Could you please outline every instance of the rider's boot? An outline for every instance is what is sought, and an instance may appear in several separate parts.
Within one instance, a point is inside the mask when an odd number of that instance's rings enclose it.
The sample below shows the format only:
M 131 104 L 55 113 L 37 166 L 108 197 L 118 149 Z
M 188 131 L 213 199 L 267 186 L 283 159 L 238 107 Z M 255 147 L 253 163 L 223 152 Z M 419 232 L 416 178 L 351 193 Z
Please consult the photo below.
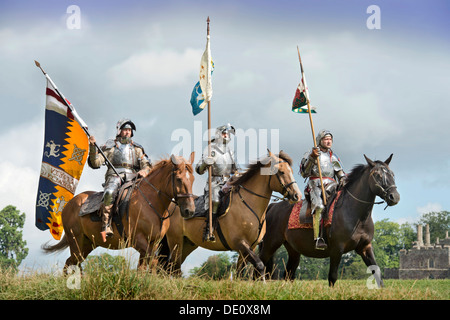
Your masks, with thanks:
M 318 207 L 315 211 L 313 215 L 313 230 L 314 234 L 315 248 L 318 250 L 325 250 L 327 247 L 327 245 L 322 237 L 319 236 L 320 228 L 321 216 L 323 209 Z
M 219 205 L 219 203 L 213 202 L 212 210 L 212 214 L 213 222 L 214 224 L 214 220 L 215 220 Z M 216 241 L 215 237 L 213 233 L 214 233 L 214 227 L 212 227 L 212 229 L 208 236 L 208 240 L 206 240 L 210 242 L 214 242 Z
M 111 210 L 113 206 L 112 204 L 110 205 L 103 205 L 102 208 L 102 229 L 101 234 L 103 242 L 107 242 L 107 237 L 109 237 L 113 236 L 113 231 L 111 225 L 111 218 L 112 218 L 111 214 Z

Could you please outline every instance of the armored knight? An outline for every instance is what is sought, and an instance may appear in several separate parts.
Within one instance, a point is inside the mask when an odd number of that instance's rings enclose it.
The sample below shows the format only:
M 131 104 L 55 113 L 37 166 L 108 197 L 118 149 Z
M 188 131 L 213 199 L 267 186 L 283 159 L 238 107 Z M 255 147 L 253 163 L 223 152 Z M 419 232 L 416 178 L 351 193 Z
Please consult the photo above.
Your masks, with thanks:
M 203 155 L 196 167 L 196 172 L 201 175 L 205 173 L 208 167 L 212 167 L 211 187 L 212 209 L 212 213 L 216 215 L 220 202 L 219 192 L 224 185 L 237 170 L 238 172 L 238 167 L 235 161 L 234 153 L 227 144 L 231 141 L 230 134 L 235 134 L 235 128 L 229 124 L 216 128 L 215 137 L 211 142 L 211 157 Z M 204 191 L 205 197 L 205 210 L 209 210 L 209 185 L 207 181 Z
M 106 237 L 113 236 L 113 231 L 111 225 L 111 210 L 113 206 L 115 198 L 122 183 L 131 180 L 137 176 L 146 177 L 150 171 L 151 167 L 151 163 L 144 151 L 143 147 L 135 142 L 131 139 L 134 135 L 133 133 L 136 129 L 135 125 L 130 119 L 120 119 L 116 126 L 116 138 L 108 140 L 101 148 L 104 154 L 115 168 L 119 176 L 114 171 L 111 167 L 108 167 L 105 177 L 102 211 L 102 229 L 101 233 L 103 241 L 106 242 Z M 91 168 L 98 169 L 101 165 L 105 164 L 105 159 L 102 154 L 98 152 L 95 146 L 95 139 L 92 135 L 89 140 L 90 144 L 88 163 Z
M 319 159 L 324 188 L 327 195 L 331 195 L 336 189 L 339 183 L 345 176 L 341 162 L 339 158 L 331 149 L 333 141 L 333 136 L 329 130 L 321 130 L 316 138 L 317 148 L 313 148 L 311 152 L 306 152 L 301 161 L 300 168 L 300 174 L 305 178 L 310 178 L 304 192 L 307 201 L 311 202 L 311 210 L 313 217 L 313 222 L 314 240 L 316 245 L 316 249 L 324 250 L 327 246 L 323 238 L 319 236 L 321 215 L 324 208 L 321 185 L 317 163 L 317 159 Z

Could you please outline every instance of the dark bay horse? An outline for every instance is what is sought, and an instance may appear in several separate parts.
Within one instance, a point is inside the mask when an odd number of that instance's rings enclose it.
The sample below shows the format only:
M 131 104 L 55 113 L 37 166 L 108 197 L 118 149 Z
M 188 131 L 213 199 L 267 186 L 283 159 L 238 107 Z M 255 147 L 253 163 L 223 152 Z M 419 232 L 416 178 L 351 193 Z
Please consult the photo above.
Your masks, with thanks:
M 266 266 L 266 272 L 271 274 L 273 270 L 273 256 L 275 252 L 281 245 L 285 246 L 289 256 L 286 268 L 285 279 L 293 279 L 302 254 L 309 257 L 320 258 L 330 257 L 330 266 L 328 278 L 330 286 L 334 286 L 338 275 L 338 267 L 343 254 L 354 250 L 360 255 L 367 266 L 377 266 L 371 244 L 374 233 L 374 226 L 371 214 L 376 196 L 381 197 L 391 207 L 400 201 L 400 196 L 395 185 L 394 174 L 388 166 L 392 158 L 393 154 L 384 162 L 371 160 L 364 155 L 368 165 L 358 165 L 347 175 L 347 181 L 335 206 L 331 226 L 325 228 L 324 237 L 328 245 L 327 250 L 316 250 L 314 245 L 312 229 L 288 229 L 288 221 L 293 205 L 284 202 L 271 204 L 267 212 L 267 231 L 260 248 L 259 257 Z M 376 284 L 383 285 L 380 277 Z
M 67 268 L 72 265 L 79 265 L 88 255 L 94 249 L 99 246 L 111 249 L 122 249 L 126 247 L 134 247 L 140 254 L 138 268 L 145 268 L 156 251 L 156 247 L 161 239 L 165 234 L 169 226 L 168 213 L 167 209 L 174 200 L 185 214 L 192 214 L 195 210 L 192 188 L 194 177 L 192 163 L 196 154 L 192 151 L 189 162 L 182 157 L 172 155 L 169 159 L 164 159 L 156 163 L 146 178 L 140 178 L 130 197 L 129 213 L 122 218 L 122 222 L 127 240 L 125 244 L 114 223 L 113 225 L 114 235 L 103 242 L 100 234 L 101 228 L 101 222 L 92 222 L 89 215 L 79 216 L 80 208 L 90 195 L 95 192 L 91 191 L 80 193 L 67 203 L 62 212 L 62 220 L 64 228 L 64 235 L 60 242 L 52 246 L 43 245 L 43 250 L 47 253 L 55 252 L 70 247 L 70 255 L 65 264 L 64 269 L 67 273 Z
M 180 273 L 181 265 L 189 254 L 199 246 L 210 250 L 219 251 L 235 250 L 239 253 L 238 270 L 241 270 L 246 262 L 251 262 L 262 275 L 265 267 L 253 250 L 265 234 L 265 213 L 273 191 L 279 192 L 292 201 L 297 202 L 301 197 L 301 192 L 296 184 L 291 166 L 292 160 L 283 150 L 278 156 L 269 151 L 269 156 L 263 160 L 251 165 L 245 173 L 235 180 L 231 182 L 230 201 L 227 212 L 218 218 L 218 222 L 222 235 L 217 232 L 217 227 L 214 232 L 216 242 L 203 242 L 203 234 L 206 218 L 202 217 L 196 217 L 190 218 L 177 208 L 170 219 L 170 226 L 165 238 L 161 243 L 161 251 L 169 256 L 169 264 L 165 261 L 167 267 Z

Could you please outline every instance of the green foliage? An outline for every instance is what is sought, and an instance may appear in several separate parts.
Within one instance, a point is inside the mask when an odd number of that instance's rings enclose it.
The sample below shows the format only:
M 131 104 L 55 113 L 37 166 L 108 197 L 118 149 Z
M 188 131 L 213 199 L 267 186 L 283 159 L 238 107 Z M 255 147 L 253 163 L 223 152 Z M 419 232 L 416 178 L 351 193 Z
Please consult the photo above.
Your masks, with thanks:
M 26 248 L 26 242 L 22 237 L 22 231 L 25 221 L 25 213 L 21 213 L 13 205 L 8 205 L 0 211 L 0 269 L 5 269 L 9 268 L 16 270 L 22 261 L 28 254 L 28 248 Z
M 190 270 L 190 276 L 205 276 L 211 279 L 217 280 L 220 279 L 229 278 L 231 269 L 233 265 L 227 253 L 221 253 L 221 254 L 210 256 L 200 267 L 196 267 Z
M 84 271 L 89 272 L 118 272 L 124 269 L 129 267 L 128 263 L 123 256 L 112 256 L 108 253 L 104 253 L 100 255 L 96 255 L 88 256 L 86 260 L 82 263 L 82 267 Z
M 450 211 L 442 211 L 440 212 L 430 212 L 422 215 L 422 216 L 418 223 L 424 225 L 429 224 L 431 242 L 434 242 L 437 237 L 441 239 L 445 238 L 445 234 L 450 228 Z

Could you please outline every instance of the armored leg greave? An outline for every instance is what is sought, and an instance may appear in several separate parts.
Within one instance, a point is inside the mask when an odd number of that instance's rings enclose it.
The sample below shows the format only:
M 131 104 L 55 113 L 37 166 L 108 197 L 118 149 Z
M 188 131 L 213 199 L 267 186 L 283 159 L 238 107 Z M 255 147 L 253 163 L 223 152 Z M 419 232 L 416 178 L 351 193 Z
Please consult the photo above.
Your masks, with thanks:
M 313 228 L 314 238 L 316 249 L 323 250 L 327 247 L 327 246 L 323 238 L 319 236 L 320 230 L 320 225 L 323 208 L 324 207 L 317 207 L 313 215 Z
M 101 233 L 103 242 L 106 242 L 106 238 L 109 237 L 113 235 L 113 231 L 111 225 L 111 221 L 112 219 L 111 210 L 113 206 L 112 204 L 110 205 L 103 205 L 102 208 L 102 229 Z

